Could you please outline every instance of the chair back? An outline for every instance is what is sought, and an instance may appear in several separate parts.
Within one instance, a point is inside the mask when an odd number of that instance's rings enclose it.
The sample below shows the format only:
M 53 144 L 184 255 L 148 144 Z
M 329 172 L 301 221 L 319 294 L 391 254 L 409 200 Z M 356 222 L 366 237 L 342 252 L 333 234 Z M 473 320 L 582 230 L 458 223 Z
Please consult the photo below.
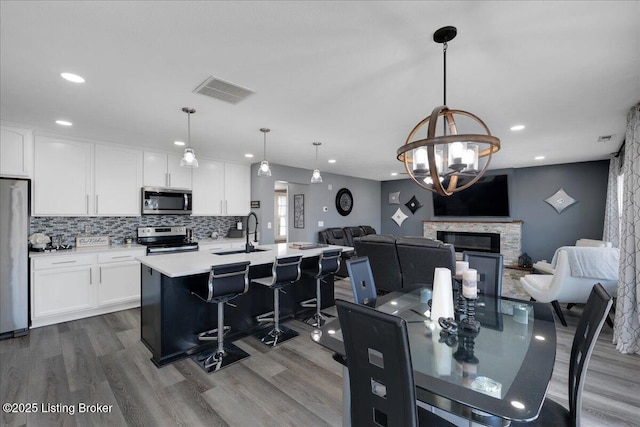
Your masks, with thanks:
M 208 280 L 207 287 L 201 286 L 194 287 L 192 293 L 204 300 L 208 302 L 214 302 L 221 299 L 228 299 L 247 292 L 249 284 L 248 275 L 250 262 L 246 261 L 216 266 L 213 266 L 210 271 Z
M 357 304 L 366 304 L 370 305 L 375 303 L 377 296 L 376 288 L 369 260 L 366 256 L 364 257 L 351 258 L 346 261 L 348 273 L 351 281 L 354 299 Z
M 598 336 L 612 305 L 612 298 L 600 283 L 596 283 L 593 287 L 590 294 L 578 324 L 572 346 L 570 358 L 568 387 L 569 393 L 569 404 L 572 421 L 572 426 L 580 426 L 581 399 L 582 391 L 589 361 Z
M 288 284 L 299 280 L 301 276 L 301 265 L 302 255 L 296 255 L 292 256 L 284 256 L 275 258 L 272 268 L 272 278 L 273 276 L 272 284 Z
M 326 229 L 326 243 L 333 245 L 343 246 L 347 246 L 347 240 L 343 229 L 338 227 L 332 227 Z
M 377 234 L 375 228 L 372 227 L 368 225 L 362 225 L 358 227 L 360 227 L 363 233 L 363 236 L 374 234 Z
M 412 363 L 410 353 L 406 321 L 402 318 L 378 311 L 374 309 L 340 300 L 335 300 L 344 341 L 350 383 L 351 405 L 351 426 L 417 426 L 417 408 Z
M 365 256 L 369 258 L 373 273 L 373 277 L 377 284 L 376 289 L 379 291 L 390 292 L 398 290 L 402 288 L 402 275 L 396 247 L 396 237 L 389 235 L 373 234 L 354 239 L 354 246 L 358 256 Z
M 319 257 L 318 262 L 318 271 L 315 277 L 322 278 L 335 273 L 340 269 L 341 261 L 341 249 L 331 249 L 322 251 Z
M 453 245 L 443 243 L 439 241 L 421 237 L 405 237 L 396 239 L 396 246 L 398 253 L 398 257 L 401 267 L 403 288 L 417 284 L 422 284 L 433 285 L 434 272 L 436 267 L 443 267 L 455 272 L 455 254 Z
M 480 279 L 477 284 L 479 293 L 492 296 L 501 296 L 503 269 L 503 255 L 499 253 L 476 252 L 468 251 L 463 251 L 463 261 L 469 262 L 469 267 L 477 270 L 480 275 Z
M 352 227 L 344 227 L 344 232 L 346 240 L 347 246 L 353 247 L 354 245 L 354 239 L 358 237 L 360 237 L 364 235 L 363 231 L 360 227 L 354 226 Z

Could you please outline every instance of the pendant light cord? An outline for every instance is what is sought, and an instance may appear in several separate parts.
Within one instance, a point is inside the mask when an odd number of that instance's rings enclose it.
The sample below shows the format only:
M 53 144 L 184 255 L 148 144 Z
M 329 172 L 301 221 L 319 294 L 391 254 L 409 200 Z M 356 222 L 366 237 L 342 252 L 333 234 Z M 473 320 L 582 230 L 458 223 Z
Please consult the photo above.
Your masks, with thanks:
M 447 105 L 446 90 L 446 54 L 448 45 L 445 41 L 445 43 L 443 43 L 443 55 L 444 59 L 443 64 L 443 71 L 444 76 L 443 83 L 443 93 L 444 103 L 445 107 Z
M 263 142 L 263 160 L 266 160 L 266 132 L 263 132 L 264 139 Z
M 190 139 L 190 111 L 187 111 L 188 119 L 188 148 L 191 148 Z

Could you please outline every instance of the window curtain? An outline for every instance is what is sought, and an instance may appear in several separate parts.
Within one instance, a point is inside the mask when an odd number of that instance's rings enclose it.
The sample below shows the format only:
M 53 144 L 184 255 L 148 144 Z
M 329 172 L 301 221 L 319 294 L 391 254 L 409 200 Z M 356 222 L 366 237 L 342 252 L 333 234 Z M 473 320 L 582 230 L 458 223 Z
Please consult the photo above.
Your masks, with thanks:
M 618 178 L 621 172 L 622 156 L 611 155 L 609 170 L 607 191 L 606 198 L 603 240 L 612 243 L 613 247 L 619 247 L 619 235 L 620 229 L 618 195 Z
M 625 151 L 623 164 L 624 184 L 621 223 L 619 284 L 618 284 L 614 332 L 613 341 L 618 351 L 624 354 L 640 353 L 640 269 L 640 231 L 640 213 L 640 103 L 632 108 L 628 115 Z

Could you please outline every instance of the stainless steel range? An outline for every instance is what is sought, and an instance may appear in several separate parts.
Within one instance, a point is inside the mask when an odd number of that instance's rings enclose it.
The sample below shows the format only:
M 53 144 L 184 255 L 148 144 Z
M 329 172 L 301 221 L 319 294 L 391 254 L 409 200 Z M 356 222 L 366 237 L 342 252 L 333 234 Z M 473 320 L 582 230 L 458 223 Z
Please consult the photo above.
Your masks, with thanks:
M 191 230 L 183 226 L 177 227 L 139 227 L 137 230 L 137 243 L 147 246 L 147 255 L 161 254 L 183 252 L 194 251 L 198 251 L 198 243 L 193 241 L 186 236 L 191 235 Z

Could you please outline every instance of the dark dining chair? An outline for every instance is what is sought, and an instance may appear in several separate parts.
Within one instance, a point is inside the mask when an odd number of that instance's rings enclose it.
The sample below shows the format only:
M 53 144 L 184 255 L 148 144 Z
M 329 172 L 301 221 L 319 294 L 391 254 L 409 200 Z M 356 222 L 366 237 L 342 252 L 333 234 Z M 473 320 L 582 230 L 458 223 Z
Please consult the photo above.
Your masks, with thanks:
M 583 385 L 586 376 L 588 364 L 599 334 L 612 305 L 612 298 L 600 283 L 596 283 L 592 289 L 577 326 L 570 354 L 569 365 L 568 391 L 569 399 L 569 409 L 550 399 L 546 398 L 537 420 L 529 423 L 511 423 L 511 426 L 566 426 L 575 427 L 580 426 L 580 416 Z
M 469 268 L 476 269 L 480 275 L 480 279 L 477 284 L 478 288 L 478 293 L 493 296 L 501 296 L 503 271 L 503 255 L 498 253 L 463 251 L 463 261 L 469 262 Z
M 355 302 L 358 304 L 375 305 L 377 294 L 375 283 L 370 263 L 367 256 L 352 258 L 346 261 L 348 274 L 350 278 Z
M 335 300 L 344 341 L 346 359 L 349 375 L 352 426 L 386 426 L 390 427 L 431 426 L 453 426 L 453 424 L 416 405 L 416 394 L 406 321 L 402 318 L 378 311 L 369 307 L 340 300 Z

